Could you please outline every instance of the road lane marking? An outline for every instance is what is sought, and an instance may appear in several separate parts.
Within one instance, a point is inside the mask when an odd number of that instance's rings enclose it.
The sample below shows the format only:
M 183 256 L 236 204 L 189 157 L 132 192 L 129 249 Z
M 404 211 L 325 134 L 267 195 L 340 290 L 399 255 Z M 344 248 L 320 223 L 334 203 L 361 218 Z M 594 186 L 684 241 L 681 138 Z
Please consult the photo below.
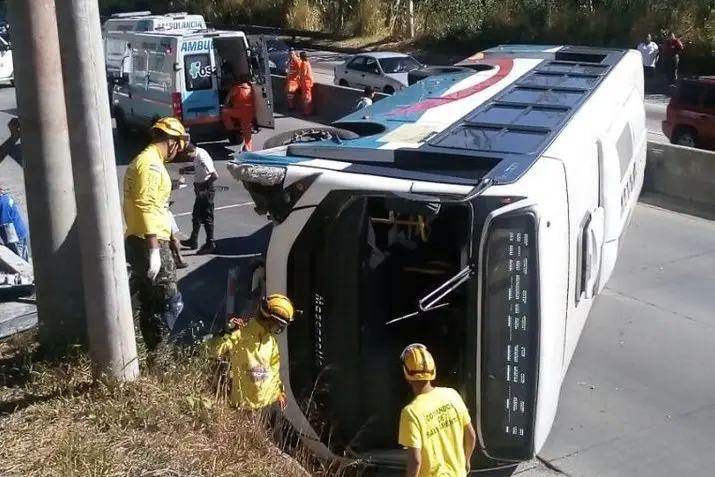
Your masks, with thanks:
M 213 210 L 217 211 L 234 208 L 249 206 L 255 204 L 252 202 L 247 202 L 245 203 L 240 203 L 217 207 Z M 173 213 L 174 217 L 179 217 L 188 216 L 192 215 L 192 212 L 185 212 L 181 213 L 174 214 Z

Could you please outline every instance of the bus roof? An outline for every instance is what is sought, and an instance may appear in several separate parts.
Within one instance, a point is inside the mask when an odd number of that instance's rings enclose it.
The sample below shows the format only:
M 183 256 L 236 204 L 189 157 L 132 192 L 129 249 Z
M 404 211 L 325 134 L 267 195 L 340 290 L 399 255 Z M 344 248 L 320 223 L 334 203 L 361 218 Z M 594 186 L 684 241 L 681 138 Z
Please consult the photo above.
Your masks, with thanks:
M 553 51 L 551 47 L 542 49 L 542 57 L 493 57 L 475 61 L 481 71 L 456 73 L 429 77 L 393 95 L 335 121 L 334 126 L 370 134 L 353 140 L 337 142 L 331 140 L 291 144 L 281 156 L 277 151 L 242 153 L 238 156 L 241 162 L 298 164 L 315 159 L 346 162 L 349 166 L 337 168 L 343 171 L 409 179 L 471 185 L 487 176 L 497 183 L 510 183 L 522 176 L 543 153 L 628 50 L 565 46 Z

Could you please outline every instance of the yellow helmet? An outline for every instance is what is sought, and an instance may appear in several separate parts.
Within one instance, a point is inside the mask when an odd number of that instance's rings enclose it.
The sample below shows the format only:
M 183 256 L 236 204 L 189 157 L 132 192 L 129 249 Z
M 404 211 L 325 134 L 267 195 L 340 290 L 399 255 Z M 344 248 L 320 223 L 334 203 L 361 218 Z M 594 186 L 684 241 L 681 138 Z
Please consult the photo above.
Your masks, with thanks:
M 401 354 L 401 359 L 403 367 L 404 376 L 407 381 L 433 381 L 436 377 L 436 366 L 433 357 L 425 345 L 418 343 L 414 343 L 407 346 Z
M 166 117 L 158 120 L 152 125 L 152 130 L 159 130 L 169 136 L 178 140 L 179 144 L 179 150 L 183 151 L 189 143 L 189 136 L 186 131 L 186 130 L 181 121 L 174 117 Z
M 289 298 L 281 294 L 271 294 L 261 300 L 259 311 L 262 317 L 273 320 L 284 327 L 285 327 L 292 323 L 294 318 L 294 307 Z

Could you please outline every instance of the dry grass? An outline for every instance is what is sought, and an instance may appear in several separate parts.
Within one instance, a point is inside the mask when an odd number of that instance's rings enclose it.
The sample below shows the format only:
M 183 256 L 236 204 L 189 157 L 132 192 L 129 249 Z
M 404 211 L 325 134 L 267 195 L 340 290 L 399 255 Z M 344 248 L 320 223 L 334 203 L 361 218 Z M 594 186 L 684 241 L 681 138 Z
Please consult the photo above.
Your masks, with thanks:
M 36 361 L 35 353 L 37 346 L 32 332 L 0 343 L 0 475 L 29 477 L 38 476 L 227 476 L 286 477 L 307 475 L 304 469 L 272 445 L 265 430 L 259 423 L 227 405 L 224 396 L 213 391 L 210 362 L 202 355 L 161 356 L 161 371 L 150 374 L 145 371 L 139 380 L 130 384 L 93 381 L 87 357 L 79 351 L 55 364 Z

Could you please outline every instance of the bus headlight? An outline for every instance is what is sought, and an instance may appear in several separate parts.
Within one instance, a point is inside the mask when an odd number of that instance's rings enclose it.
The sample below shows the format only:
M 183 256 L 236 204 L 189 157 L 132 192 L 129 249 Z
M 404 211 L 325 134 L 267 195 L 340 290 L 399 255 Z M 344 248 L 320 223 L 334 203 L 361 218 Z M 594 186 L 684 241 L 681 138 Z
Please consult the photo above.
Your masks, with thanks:
M 490 409 L 480 416 L 481 433 L 485 447 L 493 458 L 513 461 L 531 459 L 533 452 L 533 446 L 539 351 L 539 289 L 537 261 L 537 218 L 531 211 L 522 209 L 495 216 L 488 224 L 484 236 L 482 259 L 482 324 L 480 397 L 482 409 Z

